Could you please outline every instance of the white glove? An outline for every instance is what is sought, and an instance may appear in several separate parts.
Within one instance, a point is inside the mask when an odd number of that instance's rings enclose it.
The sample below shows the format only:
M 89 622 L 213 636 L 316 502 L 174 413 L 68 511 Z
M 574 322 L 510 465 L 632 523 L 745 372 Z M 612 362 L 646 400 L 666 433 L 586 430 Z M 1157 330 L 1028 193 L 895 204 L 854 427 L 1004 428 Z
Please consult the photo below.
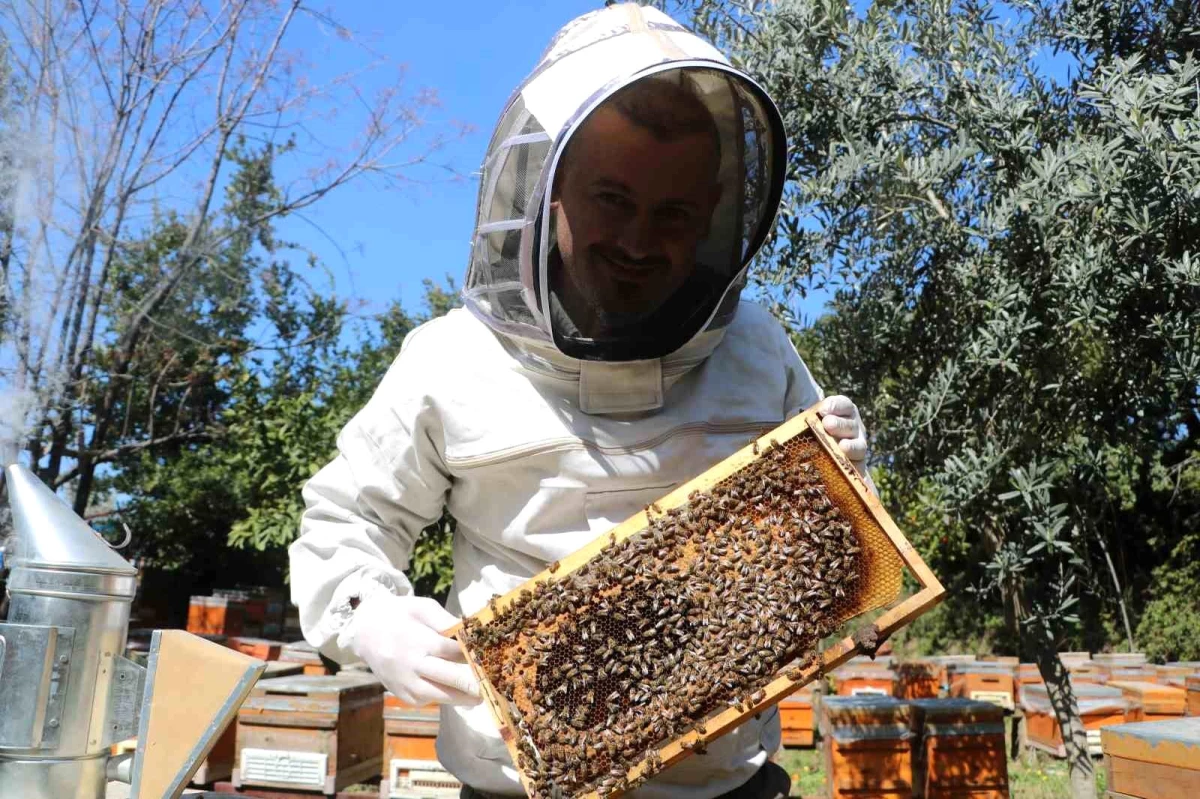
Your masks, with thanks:
M 386 687 L 404 703 L 421 706 L 431 703 L 473 705 L 481 701 L 479 683 L 464 659 L 458 643 L 440 632 L 457 624 L 458 620 L 430 598 L 379 593 L 364 600 L 354 611 L 349 623 L 339 636 L 338 644 L 361 658 Z
M 825 431 L 838 442 L 840 448 L 873 492 L 877 493 L 866 468 L 866 460 L 868 452 L 867 433 L 855 403 L 844 395 L 834 395 L 823 400 L 818 409 Z

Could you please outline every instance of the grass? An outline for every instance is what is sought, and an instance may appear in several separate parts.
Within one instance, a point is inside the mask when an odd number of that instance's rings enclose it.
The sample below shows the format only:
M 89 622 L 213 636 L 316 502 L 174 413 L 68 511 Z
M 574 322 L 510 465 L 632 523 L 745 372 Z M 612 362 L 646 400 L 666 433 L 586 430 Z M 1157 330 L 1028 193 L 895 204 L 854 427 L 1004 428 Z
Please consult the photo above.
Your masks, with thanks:
M 1066 762 L 1032 750 L 1028 750 L 1019 759 L 1008 759 L 1008 774 L 1011 799 L 1063 799 L 1070 796 L 1069 781 Z M 826 797 L 824 760 L 819 742 L 815 749 L 786 749 L 778 755 L 777 762 L 788 771 L 792 778 L 792 797 Z M 1102 761 L 1095 758 L 1097 795 L 1104 796 L 1105 778 Z

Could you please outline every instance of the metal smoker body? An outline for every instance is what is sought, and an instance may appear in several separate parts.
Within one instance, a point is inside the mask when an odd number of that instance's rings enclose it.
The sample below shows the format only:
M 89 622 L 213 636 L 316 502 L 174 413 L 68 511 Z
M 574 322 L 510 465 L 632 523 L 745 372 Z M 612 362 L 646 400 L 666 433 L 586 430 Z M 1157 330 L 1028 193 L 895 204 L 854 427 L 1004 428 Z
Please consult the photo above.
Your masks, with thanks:
M 15 546 L 7 588 L 11 598 L 8 622 L 0 624 L 0 797 L 27 799 L 102 799 L 106 792 L 110 746 L 137 733 L 145 669 L 123 657 L 131 605 L 136 589 L 136 569 L 108 546 L 95 532 L 33 474 L 18 464 L 5 468 L 13 517 Z

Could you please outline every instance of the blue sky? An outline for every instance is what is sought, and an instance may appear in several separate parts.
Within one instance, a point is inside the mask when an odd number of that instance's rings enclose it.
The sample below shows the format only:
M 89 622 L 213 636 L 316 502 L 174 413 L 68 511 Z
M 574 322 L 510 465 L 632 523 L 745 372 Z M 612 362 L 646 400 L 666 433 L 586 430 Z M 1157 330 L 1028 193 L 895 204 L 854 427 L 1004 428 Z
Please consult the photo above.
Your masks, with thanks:
M 435 88 L 443 106 L 429 116 L 430 130 L 457 122 L 474 125 L 474 131 L 441 150 L 436 158 L 464 175 L 457 180 L 436 169 L 417 169 L 413 174 L 418 184 L 400 190 L 361 183 L 329 196 L 311 216 L 328 238 L 301 221 L 283 225 L 283 232 L 316 251 L 330 268 L 337 292 L 365 300 L 367 312 L 381 310 L 395 298 L 414 311 L 420 305 L 422 279 L 452 276 L 459 286 L 465 272 L 477 187 L 471 175 L 481 162 L 491 129 L 512 91 L 532 67 L 555 31 L 571 18 L 604 5 L 594 0 L 523 0 L 519 2 L 470 0 L 451 4 L 404 2 L 339 4 L 333 14 L 338 21 L 360 34 L 373 50 L 407 66 L 407 85 Z M 301 28 L 299 42 L 311 39 L 314 53 L 325 45 L 310 24 Z M 354 66 L 340 63 L 340 71 Z

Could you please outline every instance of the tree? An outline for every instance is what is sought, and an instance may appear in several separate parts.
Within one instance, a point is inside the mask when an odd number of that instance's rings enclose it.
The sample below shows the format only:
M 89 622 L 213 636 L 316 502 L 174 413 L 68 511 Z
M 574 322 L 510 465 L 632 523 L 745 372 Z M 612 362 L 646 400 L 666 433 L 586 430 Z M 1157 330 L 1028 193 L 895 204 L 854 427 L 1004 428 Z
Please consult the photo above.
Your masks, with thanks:
M 232 340 L 213 342 L 222 329 L 195 330 L 201 375 L 179 350 L 158 341 L 175 323 L 237 327 L 261 276 L 280 278 L 290 267 L 271 263 L 263 273 L 236 261 L 256 248 L 275 246 L 263 237 L 273 220 L 302 212 L 363 177 L 402 185 L 440 141 L 420 138 L 422 115 L 437 100 L 430 92 L 404 93 L 401 73 L 375 97 L 362 97 L 351 72 L 322 83 L 312 80 L 306 56 L 292 43 L 304 22 L 332 31 L 353 49 L 352 33 L 297 1 L 239 0 L 215 6 L 196 0 L 153 0 L 141 4 L 8 1 L 0 9 L 19 99 L 3 153 L 22 188 L 11 222 L 0 221 L 0 261 L 6 286 L 0 360 L 7 371 L 6 388 L 30 414 L 19 439 L 40 476 L 55 488 L 71 483 L 76 511 L 85 513 L 105 465 L 213 436 L 204 372 L 224 368 L 212 350 L 229 345 L 245 353 L 260 345 L 243 325 Z M 316 140 L 311 127 L 333 110 L 356 119 L 362 130 L 343 150 L 333 151 Z M 248 184 L 230 189 L 245 201 L 221 215 L 219 197 L 231 180 Z M 176 424 L 151 424 L 165 404 L 174 404 Z M 203 293 L 221 281 L 225 307 Z
M 697 25 L 732 51 L 780 103 L 790 135 L 789 185 L 776 238 L 756 276 L 779 293 L 826 285 L 836 290 L 831 314 L 812 330 L 835 385 L 858 399 L 870 430 L 885 498 L 936 566 L 974 555 L 972 603 L 993 596 L 1045 678 L 1068 751 L 1074 796 L 1095 796 L 1092 766 L 1071 685 L 1056 651 L 1078 633 L 1081 618 L 1114 618 L 1132 646 L 1131 598 L 1152 588 L 1149 571 L 1129 564 L 1162 562 L 1200 518 L 1200 267 L 1192 250 L 1200 232 L 1200 124 L 1197 120 L 1194 4 L 1024 2 L 1007 7 L 973 0 L 875 3 L 860 16 L 833 0 L 783 0 L 773 3 L 696 0 L 685 5 Z M 1044 46 L 1074 53 L 1075 79 L 1060 86 L 1028 66 Z M 1017 24 L 998 25 L 998 12 Z
M 133 533 L 130 555 L 149 568 L 177 573 L 187 584 L 282 584 L 286 576 L 286 546 L 297 536 L 303 505 L 300 493 L 303 483 L 334 456 L 336 434 L 367 401 L 398 352 L 405 336 L 420 323 L 445 313 L 458 304 L 452 281 L 444 288 L 425 281 L 425 313 L 413 317 L 397 302 L 377 318 L 362 320 L 353 333 L 359 343 L 339 346 L 336 337 L 311 335 L 312 302 L 291 283 L 276 287 L 277 302 L 269 315 L 279 333 L 280 349 L 243 360 L 241 370 L 232 378 L 219 421 L 224 434 L 205 441 L 180 443 L 164 456 L 144 455 L 124 467 L 112 487 L 126 499 L 119 517 Z M 408 572 L 419 594 L 445 597 L 452 575 L 450 544 L 455 522 L 447 514 L 420 537 Z M 105 516 L 99 526 L 113 526 L 117 519 Z

